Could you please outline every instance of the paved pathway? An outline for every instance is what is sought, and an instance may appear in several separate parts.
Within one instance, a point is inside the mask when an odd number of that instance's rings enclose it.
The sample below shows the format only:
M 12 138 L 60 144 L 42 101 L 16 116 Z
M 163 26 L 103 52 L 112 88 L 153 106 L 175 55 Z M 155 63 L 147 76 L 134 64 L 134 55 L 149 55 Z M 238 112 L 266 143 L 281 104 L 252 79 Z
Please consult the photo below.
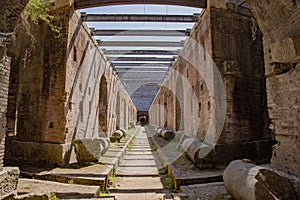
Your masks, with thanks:
M 116 172 L 116 177 L 114 178 L 112 187 L 110 189 L 111 195 L 115 196 L 117 200 L 127 200 L 131 199 L 146 200 L 156 200 L 163 199 L 163 197 L 167 192 L 164 188 L 161 182 L 161 178 L 158 172 L 158 169 L 162 169 L 163 165 L 157 157 L 156 152 L 152 150 L 144 127 L 141 127 L 139 132 L 133 142 L 133 145 L 130 146 L 127 152 L 119 166 Z

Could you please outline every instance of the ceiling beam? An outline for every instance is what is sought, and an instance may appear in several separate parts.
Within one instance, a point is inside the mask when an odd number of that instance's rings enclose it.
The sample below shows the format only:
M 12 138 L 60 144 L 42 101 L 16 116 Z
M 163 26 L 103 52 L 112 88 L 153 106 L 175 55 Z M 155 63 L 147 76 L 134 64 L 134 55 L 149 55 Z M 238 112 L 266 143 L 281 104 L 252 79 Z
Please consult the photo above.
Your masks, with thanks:
M 79 9 L 95 7 L 104 6 L 120 5 L 133 4 L 151 4 L 170 5 L 184 6 L 191 7 L 202 8 L 206 8 L 207 6 L 207 0 L 167 0 L 169 1 L 163 0 L 75 0 L 74 5 L 75 9 Z
M 191 31 L 190 29 L 184 30 L 99 30 L 91 29 L 92 35 L 97 36 L 158 36 L 177 37 L 184 37 L 189 36 Z
M 194 23 L 198 21 L 199 19 L 200 14 L 196 13 L 192 15 L 159 15 L 155 14 L 151 15 L 147 14 L 93 14 L 81 13 L 82 20 L 85 22 L 166 22 L 187 23 Z
M 178 42 L 162 41 L 105 41 L 97 40 L 98 44 L 101 46 L 122 46 L 139 47 L 183 47 L 185 41 Z
M 180 49 L 173 51 L 175 50 L 170 51 L 164 50 L 110 50 L 102 49 L 103 53 L 106 55 L 178 55 L 180 53 Z
M 175 61 L 176 57 L 170 58 L 166 58 L 150 57 L 110 57 L 109 60 L 112 64 L 113 63 L 121 61 L 143 61 L 160 62 L 170 62 Z
M 172 62 L 170 63 L 147 63 L 142 62 L 138 63 L 112 63 L 112 64 L 116 69 L 120 67 L 137 67 L 135 68 L 143 67 L 141 68 L 146 67 L 158 67 L 156 68 L 165 67 L 170 67 L 172 66 Z

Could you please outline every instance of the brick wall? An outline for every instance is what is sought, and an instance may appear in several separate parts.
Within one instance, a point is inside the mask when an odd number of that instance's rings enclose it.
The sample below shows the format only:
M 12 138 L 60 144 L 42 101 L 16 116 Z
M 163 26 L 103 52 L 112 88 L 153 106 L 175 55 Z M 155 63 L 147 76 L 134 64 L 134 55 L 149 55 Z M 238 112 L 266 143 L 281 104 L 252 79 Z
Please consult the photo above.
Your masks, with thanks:
M 0 170 L 2 170 L 5 148 L 6 125 L 7 121 L 6 118 L 8 98 L 9 77 L 10 73 L 10 65 L 11 59 L 7 55 L 7 46 L 9 43 L 11 38 L 11 34 L 15 29 L 16 23 L 18 22 L 21 13 L 27 4 L 28 0 L 4 0 L 0 2 L 0 14 L 1 12 L 0 21 Z
M 299 96 L 300 90 L 299 86 L 300 82 L 299 75 L 300 69 L 300 25 L 299 20 L 300 12 L 299 7 L 300 5 L 298 1 L 287 1 L 275 0 L 270 2 L 264 1 L 258 3 L 255 1 L 248 1 L 258 22 L 259 26 L 263 33 L 267 85 L 268 105 L 271 122 L 270 128 L 275 135 L 278 142 L 274 149 L 272 160 L 272 166 L 291 174 L 300 175 L 300 153 L 299 126 L 300 98 Z
M 16 140 L 11 136 L 7 147 L 11 149 L 8 159 L 16 162 L 21 161 L 31 163 L 63 165 L 70 161 L 72 153 L 71 143 L 73 139 L 97 137 L 101 136 L 109 137 L 112 132 L 116 130 L 116 93 L 119 92 L 120 96 L 126 103 L 120 107 L 121 121 L 124 121 L 122 128 L 127 129 L 131 119 L 129 114 L 136 115 L 136 109 L 125 89 L 105 58 L 97 47 L 95 40 L 91 38 L 89 30 L 81 21 L 80 13 L 67 6 L 55 9 L 51 12 L 55 17 L 55 24 L 62 28 L 59 37 L 55 37 L 55 33 L 50 30 L 47 24 L 42 23 L 37 25 L 23 18 L 16 31 L 9 53 L 12 58 L 12 64 L 8 111 L 8 128 L 11 135 L 16 135 Z M 134 108 L 130 114 L 127 110 L 130 106 Z M 105 126 L 105 130 L 100 132 L 100 128 Z M 38 155 L 33 152 L 44 152 Z M 101 79 L 103 83 L 100 88 Z
M 62 28 L 60 37 L 56 39 L 54 31 L 53 33 L 47 24 L 41 23 L 37 25 L 23 18 L 18 26 L 16 30 L 14 39 L 9 50 L 12 58 L 12 73 L 10 79 L 10 99 L 8 108 L 9 130 L 12 132 L 17 132 L 17 136 L 18 140 L 47 142 L 58 143 L 64 143 L 65 137 L 64 101 L 65 97 L 64 89 L 65 83 L 65 59 L 67 31 L 66 23 L 68 23 L 68 17 L 65 17 L 65 10 L 55 12 L 55 16 Z M 17 119 L 16 131 L 14 126 Z
M 174 130 L 184 130 L 185 134 L 194 135 L 201 140 L 205 138 L 208 131 L 216 132 L 218 125 L 218 98 L 218 87 L 215 83 L 216 79 L 214 75 L 210 76 L 209 74 L 213 74 L 213 61 L 216 65 L 220 73 L 225 88 L 227 105 L 225 124 L 221 135 L 218 141 L 219 144 L 227 143 L 257 141 L 272 138 L 268 129 L 269 124 L 266 100 L 262 38 L 261 32 L 257 28 L 254 39 L 251 30 L 255 24 L 250 11 L 246 12 L 241 12 L 237 9 L 228 9 L 209 7 L 202 16 L 200 20 L 194 27 L 190 41 L 186 43 L 184 48 L 176 62 L 173 66 L 174 71 L 170 72 L 164 83 L 164 87 L 160 91 L 155 100 L 150 110 L 151 122 L 159 126 L 166 126 Z M 202 46 L 203 48 L 196 47 L 198 45 Z M 194 52 L 198 52 L 196 57 Z M 210 88 L 209 84 L 214 86 Z M 160 107 L 156 105 L 160 103 Z M 154 114 L 158 111 L 158 115 Z
M 7 109 L 8 93 L 9 78 L 10 70 L 10 59 L 6 54 L 6 45 L 4 41 L 8 38 L 5 37 L 0 37 L 0 88 L 0 169 L 1 171 L 3 166 L 4 150 L 6 131 L 6 113 Z

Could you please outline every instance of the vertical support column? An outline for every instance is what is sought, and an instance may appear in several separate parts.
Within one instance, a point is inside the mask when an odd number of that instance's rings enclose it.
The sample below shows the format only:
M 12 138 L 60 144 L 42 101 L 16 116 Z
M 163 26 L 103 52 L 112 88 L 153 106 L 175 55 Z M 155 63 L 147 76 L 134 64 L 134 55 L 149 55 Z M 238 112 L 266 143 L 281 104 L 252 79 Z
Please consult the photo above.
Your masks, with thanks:
M 6 47 L 7 45 L 10 41 L 10 35 L 1 34 L 0 37 L 0 172 L 3 168 L 3 162 L 5 150 L 6 125 L 6 114 L 7 110 L 8 94 L 9 82 L 10 68 L 11 58 L 8 57 L 6 51 L 7 51 Z

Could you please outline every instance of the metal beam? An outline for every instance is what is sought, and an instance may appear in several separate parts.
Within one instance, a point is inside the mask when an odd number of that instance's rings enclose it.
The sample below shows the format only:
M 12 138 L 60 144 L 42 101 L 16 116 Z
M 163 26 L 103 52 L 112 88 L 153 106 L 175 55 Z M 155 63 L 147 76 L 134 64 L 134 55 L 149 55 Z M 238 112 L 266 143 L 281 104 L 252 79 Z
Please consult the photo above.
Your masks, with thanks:
M 118 75 L 122 76 L 126 76 L 131 77 L 136 75 L 143 76 L 143 75 L 147 76 L 151 75 L 150 76 L 152 75 L 159 76 L 165 76 L 167 72 L 165 71 L 149 72 L 143 72 L 135 71 L 133 72 L 118 72 Z
M 170 58 L 166 58 L 150 57 L 111 57 L 110 56 L 109 61 L 113 63 L 120 61 L 143 61 L 160 62 L 168 62 L 175 61 L 176 57 Z
M 180 53 L 180 49 L 174 51 L 160 50 L 127 50 L 110 50 L 102 49 L 103 53 L 106 55 L 174 55 L 174 56 L 179 54 Z
M 129 71 L 134 70 L 145 71 L 149 70 L 154 71 L 168 71 L 169 69 L 169 67 L 151 67 L 153 68 L 145 67 L 119 67 L 114 69 L 117 69 L 115 70 L 119 72 L 122 71 Z
M 120 67 L 147 67 L 170 67 L 172 66 L 172 62 L 170 63 L 146 63 L 142 62 L 140 63 L 112 63 L 112 64 L 116 69 Z
M 160 70 L 152 71 L 153 70 L 148 71 L 150 70 L 146 71 L 134 70 L 126 70 L 128 71 L 123 70 L 119 71 L 118 69 L 118 73 L 124 73 L 122 74 L 126 73 L 130 74 L 128 73 L 163 73 L 163 74 L 167 72 L 167 70 Z
M 189 7 L 206 8 L 207 6 L 207 0 L 167 0 L 169 1 L 163 0 L 75 0 L 74 4 L 75 8 L 75 9 L 79 9 L 95 7 L 104 6 L 118 5 L 131 4 L 151 4 L 170 5 L 185 6 Z
M 199 15 L 201 14 L 185 15 L 159 15 L 139 14 L 140 15 L 134 14 L 91 14 L 81 13 L 82 20 L 86 22 L 166 22 L 187 23 L 194 23 L 198 21 L 199 19 Z
M 100 46 L 121 46 L 146 47 L 183 47 L 185 41 L 178 42 L 162 41 L 105 41 L 97 40 L 97 41 Z
M 184 30 L 99 30 L 91 29 L 92 33 L 92 35 L 97 36 L 158 36 L 177 37 L 182 37 L 189 36 L 191 31 L 190 29 Z

